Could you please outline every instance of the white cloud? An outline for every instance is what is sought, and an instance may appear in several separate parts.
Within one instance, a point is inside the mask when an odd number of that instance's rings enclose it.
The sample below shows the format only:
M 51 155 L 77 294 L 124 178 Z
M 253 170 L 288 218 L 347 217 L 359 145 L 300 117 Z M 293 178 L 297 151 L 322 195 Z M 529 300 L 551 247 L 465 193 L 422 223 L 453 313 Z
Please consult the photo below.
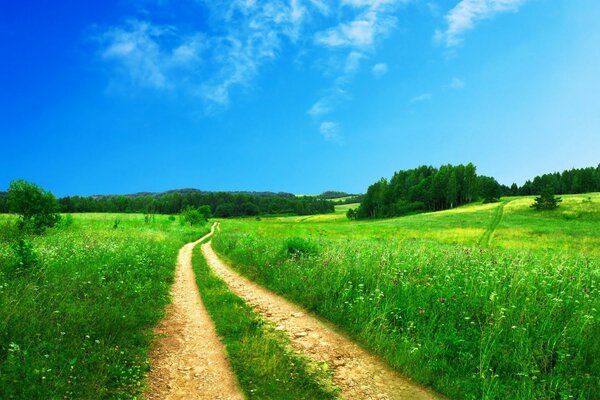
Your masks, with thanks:
M 461 89 L 465 87 L 465 85 L 464 81 L 458 78 L 454 77 L 451 81 L 447 86 L 448 88 L 455 89 Z
M 432 99 L 432 95 L 429 93 L 423 93 L 410 99 L 409 104 L 413 104 L 423 102 L 428 101 Z
M 377 78 L 378 78 L 384 75 L 388 72 L 388 65 L 385 63 L 376 63 L 372 68 L 372 74 Z
M 511 11 L 516 11 L 528 0 L 461 0 L 457 5 L 446 14 L 445 19 L 447 23 L 447 28 L 443 31 L 436 31 L 435 39 L 444 43 L 448 47 L 459 45 L 462 41 L 462 35 L 467 31 L 473 28 L 478 21 L 491 18 L 495 15 L 499 13 Z
M 152 15 L 145 13 L 147 21 L 134 20 L 107 29 L 99 35 L 99 55 L 114 68 L 113 81 L 123 80 L 137 86 L 154 88 L 158 90 L 179 90 L 202 98 L 207 109 L 226 107 L 231 100 L 232 93 L 236 88 L 249 89 L 264 65 L 280 57 L 286 44 L 291 44 L 300 53 L 317 54 L 317 61 L 331 66 L 324 76 L 333 75 L 331 85 L 315 102 L 307 112 L 314 120 L 325 138 L 341 137 L 339 125 L 321 119 L 335 111 L 339 104 L 351 98 L 348 86 L 354 76 L 375 52 L 378 43 L 395 29 L 397 22 L 396 13 L 399 6 L 412 0 L 341 0 L 335 1 L 312 0 L 194 0 L 206 17 L 202 31 L 152 23 Z M 372 67 L 373 76 L 381 76 L 387 72 L 387 64 L 381 63 Z
M 204 47 L 204 37 L 200 34 L 184 36 L 179 36 L 174 28 L 169 26 L 158 26 L 145 22 L 132 20 L 127 22 L 125 26 L 110 29 L 98 38 L 103 47 L 100 54 L 103 59 L 116 64 L 120 73 L 124 74 L 133 82 L 142 86 L 162 89 L 171 87 L 175 70 L 197 68 L 201 61 L 201 53 Z M 162 45 L 164 39 L 174 40 L 178 43 L 174 46 L 168 47 Z
M 330 121 L 324 121 L 319 125 L 319 130 L 324 139 L 330 142 L 342 145 L 343 143 L 342 139 L 339 133 L 340 128 L 338 123 Z

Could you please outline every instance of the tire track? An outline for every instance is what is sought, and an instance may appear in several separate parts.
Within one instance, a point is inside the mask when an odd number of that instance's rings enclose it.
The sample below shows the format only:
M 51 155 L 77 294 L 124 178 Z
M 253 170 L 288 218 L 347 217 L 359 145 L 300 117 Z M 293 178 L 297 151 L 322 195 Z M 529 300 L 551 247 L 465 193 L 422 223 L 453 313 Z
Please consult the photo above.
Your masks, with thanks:
M 494 215 L 489 227 L 488 227 L 479 240 L 478 243 L 481 246 L 490 246 L 492 239 L 494 233 L 501 221 L 503 216 L 503 210 L 506 204 L 507 204 L 511 201 L 504 201 L 506 202 L 501 202 L 495 210 Z
M 192 249 L 199 243 L 213 234 L 217 224 L 213 224 L 209 234 L 194 242 L 186 244 L 180 251 L 178 257 L 175 281 L 171 290 L 172 302 L 167 308 L 167 316 L 156 328 L 155 335 L 160 338 L 150 355 L 151 369 L 147 376 L 149 387 L 145 394 L 147 399 L 170 399 L 174 400 L 193 399 L 220 399 L 235 400 L 244 398 L 239 389 L 224 348 L 218 337 L 213 323 L 202 302 L 196 283 L 191 263 Z
M 284 330 L 288 332 L 292 346 L 315 360 L 327 362 L 333 371 L 333 381 L 341 390 L 341 396 L 346 399 L 417 399 L 415 400 L 442 398 L 408 380 L 392 370 L 380 360 L 340 334 L 335 332 L 333 328 L 318 320 L 299 307 L 238 274 L 220 260 L 209 243 L 202 245 L 202 251 L 210 267 L 225 281 L 232 291 L 253 306 L 266 318 L 277 324 L 277 330 Z

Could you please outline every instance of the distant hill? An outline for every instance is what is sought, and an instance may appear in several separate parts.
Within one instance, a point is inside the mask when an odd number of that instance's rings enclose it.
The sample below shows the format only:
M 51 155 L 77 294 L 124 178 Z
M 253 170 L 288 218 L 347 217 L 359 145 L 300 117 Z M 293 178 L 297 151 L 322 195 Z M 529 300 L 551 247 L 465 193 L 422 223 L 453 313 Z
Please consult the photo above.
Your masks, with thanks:
M 261 197 L 296 197 L 293 194 L 285 192 L 275 192 L 235 191 L 205 191 L 193 188 L 183 188 L 181 189 L 174 189 L 161 192 L 140 192 L 129 194 L 114 194 L 102 195 L 80 196 L 83 197 L 89 197 L 97 199 L 111 197 L 118 197 L 120 196 L 129 198 L 150 197 L 158 198 L 167 195 L 172 195 L 177 194 L 182 195 L 220 193 L 226 193 L 234 195 L 240 194 Z

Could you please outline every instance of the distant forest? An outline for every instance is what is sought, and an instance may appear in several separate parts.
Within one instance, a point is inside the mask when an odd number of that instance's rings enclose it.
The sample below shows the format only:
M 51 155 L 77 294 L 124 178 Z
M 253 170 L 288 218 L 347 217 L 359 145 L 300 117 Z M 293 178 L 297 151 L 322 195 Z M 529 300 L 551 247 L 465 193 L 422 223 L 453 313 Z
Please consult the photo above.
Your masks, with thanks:
M 217 217 L 227 217 L 254 216 L 272 214 L 284 214 L 309 215 L 334 212 L 334 203 L 328 200 L 310 196 L 300 197 L 287 193 L 251 192 L 203 192 L 193 189 L 184 189 L 160 193 L 143 193 L 132 195 L 84 196 L 67 196 L 59 199 L 61 212 L 68 213 L 91 212 L 121 213 L 176 214 L 188 206 L 197 207 L 205 205 L 210 206 L 212 214 Z M 6 197 L 0 193 L 0 212 L 8 212 Z
M 354 195 L 343 192 L 327 191 L 318 196 L 298 196 L 288 193 L 256 192 L 205 192 L 195 189 L 184 189 L 158 193 L 141 193 L 130 195 L 86 196 L 69 196 L 58 199 L 63 213 L 91 212 L 113 212 L 175 214 L 189 206 L 196 207 L 208 205 L 215 217 L 228 217 L 282 214 L 309 215 L 334 212 L 334 204 L 361 201 L 361 205 L 348 216 L 359 219 L 391 217 L 426 211 L 442 210 L 479 200 L 490 202 L 507 195 L 537 195 L 547 190 L 555 194 L 572 194 L 592 192 L 600 192 L 600 166 L 566 170 L 561 173 L 544 174 L 526 182 L 520 187 L 513 183 L 510 187 L 501 184 L 491 177 L 477 175 L 475 166 L 471 163 L 465 165 L 445 165 L 438 168 L 426 166 L 396 172 L 390 180 L 382 179 L 372 184 L 364 195 Z M 6 193 L 0 192 L 0 213 L 8 213 Z M 345 196 L 344 200 L 334 200 Z
M 478 176 L 474 165 L 470 163 L 466 165 L 444 165 L 439 168 L 425 166 L 396 172 L 390 180 L 383 178 L 370 186 L 359 207 L 355 210 L 349 211 L 348 216 L 353 219 L 379 218 L 399 216 L 417 212 L 442 210 L 479 200 L 492 203 L 502 196 L 539 194 L 546 190 L 559 194 L 570 194 L 600 191 L 600 166 L 587 168 L 567 170 L 561 173 L 545 174 L 527 182 L 521 187 L 513 183 L 510 187 L 500 184 L 492 177 Z

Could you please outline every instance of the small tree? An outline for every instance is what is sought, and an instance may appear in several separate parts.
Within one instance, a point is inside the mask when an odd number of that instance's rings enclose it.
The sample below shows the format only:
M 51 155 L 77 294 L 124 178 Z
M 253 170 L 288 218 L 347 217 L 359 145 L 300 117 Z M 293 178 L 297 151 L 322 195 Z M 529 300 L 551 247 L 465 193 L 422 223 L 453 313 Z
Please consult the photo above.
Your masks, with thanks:
M 346 213 L 346 217 L 350 220 L 356 220 L 357 218 L 357 213 L 356 209 L 350 208 L 349 208 Z
M 39 233 L 43 231 L 47 228 L 55 226 L 61 218 L 59 212 L 60 208 L 58 202 L 52 193 L 48 192 L 34 184 L 21 180 L 11 181 L 8 192 L 8 200 L 9 212 L 19 215 L 19 222 L 18 224 L 21 229 L 31 229 Z
M 555 197 L 550 188 L 546 188 L 539 197 L 536 197 L 534 203 L 529 207 L 539 210 L 552 210 L 558 208 L 558 203 L 562 202 L 562 199 L 559 197 Z
M 197 225 L 201 225 L 208 221 L 208 219 L 210 216 L 210 206 L 202 206 L 198 208 L 195 208 L 191 206 L 188 206 L 181 211 L 180 217 L 183 223 L 188 223 L 192 226 Z

